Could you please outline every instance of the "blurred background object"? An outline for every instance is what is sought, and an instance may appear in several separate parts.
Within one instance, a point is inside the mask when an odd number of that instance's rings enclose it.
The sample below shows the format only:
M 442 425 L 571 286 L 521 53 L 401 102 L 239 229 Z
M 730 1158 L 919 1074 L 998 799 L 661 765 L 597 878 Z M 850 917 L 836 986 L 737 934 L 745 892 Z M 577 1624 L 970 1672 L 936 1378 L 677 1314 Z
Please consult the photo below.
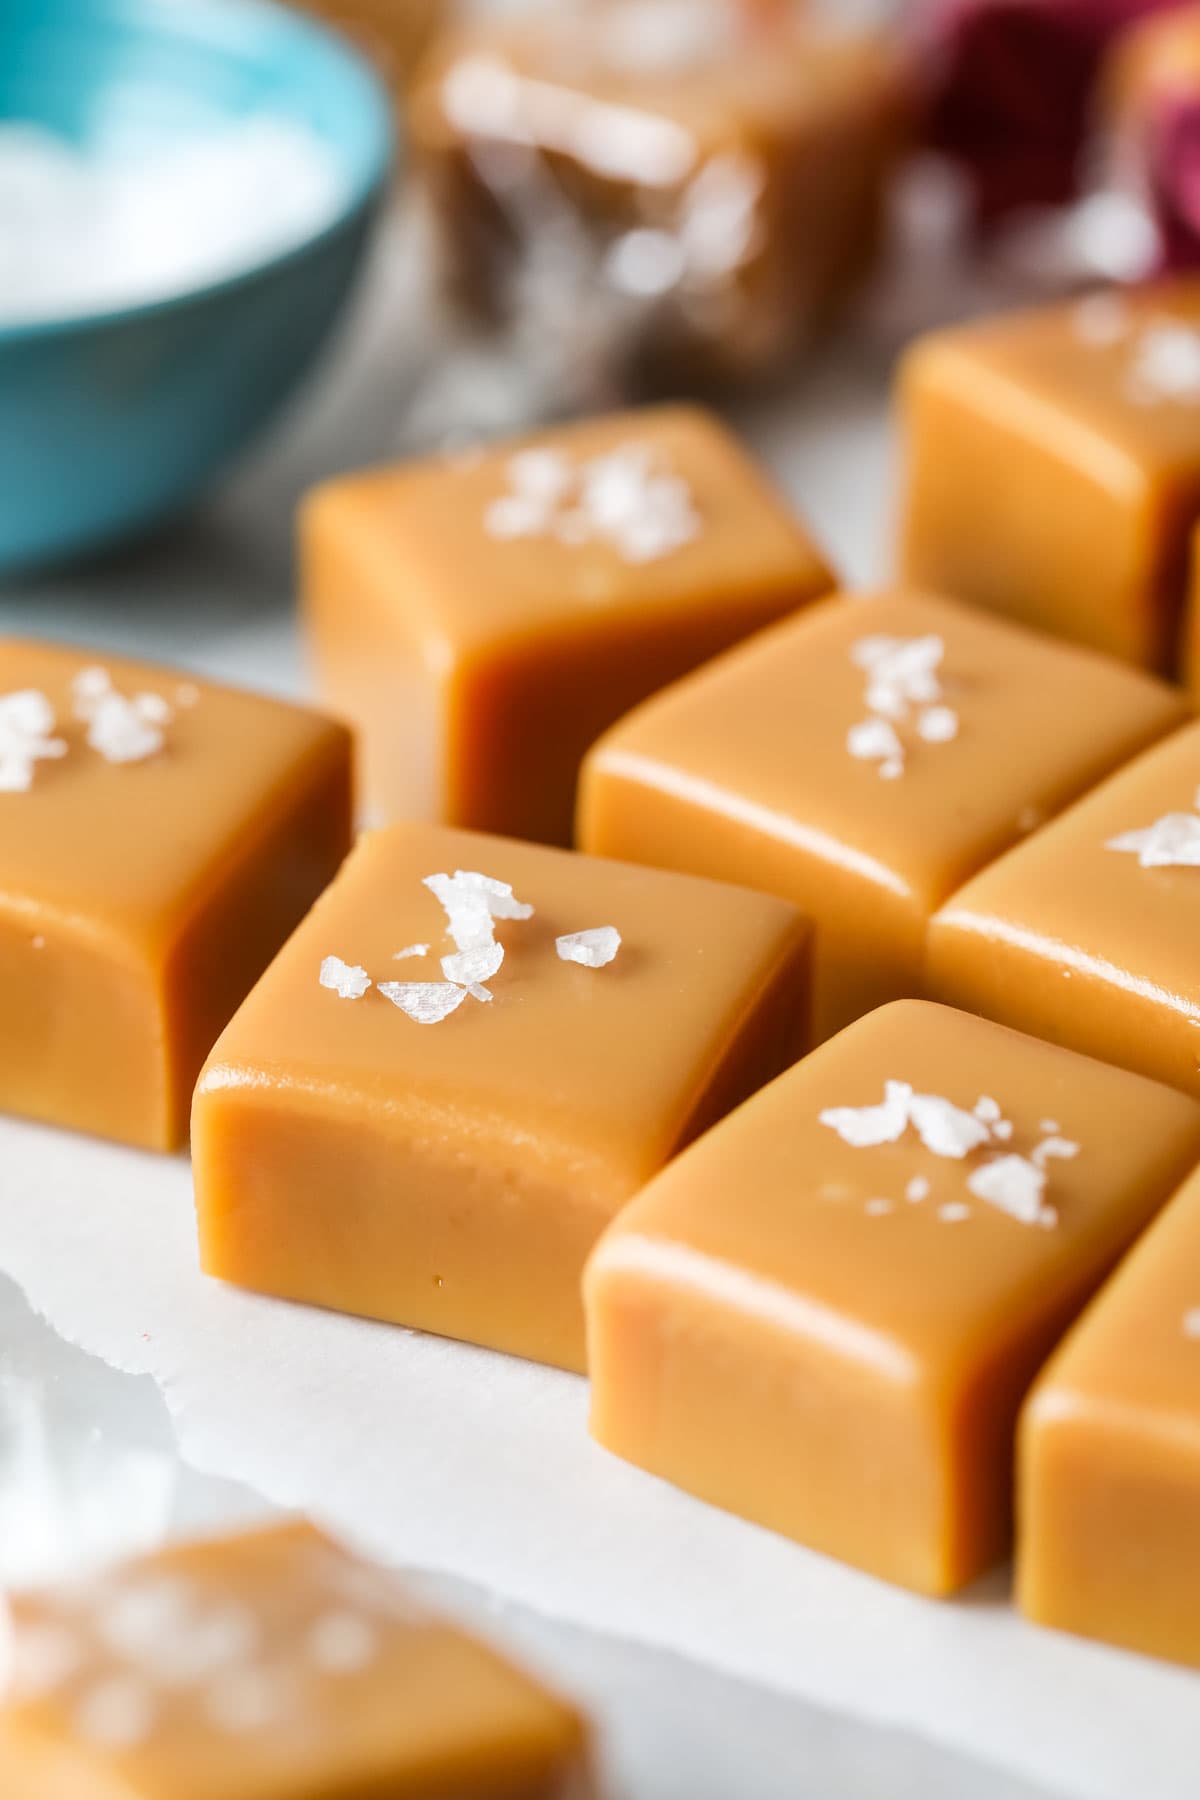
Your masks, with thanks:
M 1186 5 L 1148 19 L 1118 38 L 1104 70 L 1100 114 L 1109 138 L 1108 175 L 1112 183 L 1146 211 L 1156 233 L 1155 266 L 1174 271 L 1200 268 L 1200 6 Z
M 441 41 L 416 81 L 410 122 L 415 168 L 427 206 L 442 287 L 465 315 L 503 335 L 531 362 L 557 354 L 565 404 L 613 399 L 623 391 L 681 391 L 765 376 L 796 355 L 858 288 L 878 249 L 887 177 L 897 161 L 909 116 L 902 58 L 884 37 L 807 23 L 800 8 L 733 0 L 585 0 L 578 4 L 481 24 Z
M 332 33 L 266 0 L 5 0 L 0 27 L 0 571 L 90 549 L 153 523 L 181 506 L 268 422 L 307 369 L 339 313 L 362 255 L 391 162 L 391 130 L 386 96 L 367 66 Z

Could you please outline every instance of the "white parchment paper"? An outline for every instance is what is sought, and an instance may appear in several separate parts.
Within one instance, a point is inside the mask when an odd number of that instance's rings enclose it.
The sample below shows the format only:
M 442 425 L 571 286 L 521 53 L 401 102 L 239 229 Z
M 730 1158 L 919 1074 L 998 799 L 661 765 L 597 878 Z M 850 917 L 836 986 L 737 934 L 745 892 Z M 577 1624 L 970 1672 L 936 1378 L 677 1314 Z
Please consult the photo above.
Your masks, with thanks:
M 197 1273 L 189 1169 L 186 1161 L 149 1156 L 10 1121 L 0 1122 L 0 1261 L 59 1332 L 123 1370 L 150 1373 L 162 1387 L 186 1456 L 204 1470 L 249 1481 L 279 1503 L 308 1510 L 384 1557 L 464 1574 L 550 1614 L 686 1653 L 712 1666 L 873 1719 L 899 1723 L 1084 1800 L 1193 1800 L 1200 1787 L 1200 1704 L 1194 1676 L 1026 1626 L 1008 1605 L 1006 1578 L 951 1604 L 922 1602 L 706 1507 L 608 1456 L 588 1440 L 583 1380 L 461 1345 L 241 1294 Z

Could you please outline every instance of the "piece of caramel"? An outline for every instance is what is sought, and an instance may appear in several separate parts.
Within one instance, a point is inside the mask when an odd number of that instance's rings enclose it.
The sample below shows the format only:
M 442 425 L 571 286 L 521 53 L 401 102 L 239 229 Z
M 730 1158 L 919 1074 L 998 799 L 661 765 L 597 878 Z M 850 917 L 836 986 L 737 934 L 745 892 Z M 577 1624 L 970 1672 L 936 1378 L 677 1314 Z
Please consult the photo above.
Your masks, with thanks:
M 785 902 L 727 886 L 429 826 L 407 825 L 367 835 L 216 1044 L 196 1090 L 193 1149 L 202 1261 L 207 1272 L 258 1290 L 402 1323 L 580 1370 L 585 1359 L 580 1276 L 590 1246 L 621 1205 L 681 1146 L 801 1053 L 807 1024 L 807 925 Z M 423 878 L 463 867 L 510 885 L 533 917 L 496 920 L 504 960 L 479 997 L 442 988 L 448 917 Z M 580 966 L 556 939 L 615 927 L 621 945 L 607 966 Z M 320 985 L 320 968 L 334 955 L 374 984 L 354 999 Z M 419 1023 L 399 1009 L 401 1001 L 456 1007 L 437 1023 Z M 387 997 L 380 983 L 422 984 L 423 994 Z
M 615 1221 L 592 1254 L 585 1279 L 593 1434 L 610 1450 L 702 1498 L 887 1579 L 935 1596 L 958 1589 L 1004 1555 L 1009 1545 L 1013 1438 L 1020 1398 L 1055 1340 L 1200 1152 L 1200 1107 L 1168 1089 L 969 1016 L 920 1002 L 897 1002 L 856 1023 L 759 1093 L 671 1164 Z
M 900 53 L 886 38 L 805 21 L 799 8 L 734 0 L 658 0 L 649 14 L 642 0 L 608 0 L 607 4 L 545 7 L 528 16 L 484 19 L 438 43 L 414 88 L 411 117 L 414 158 L 448 292 L 477 316 L 514 325 L 518 334 L 570 339 L 572 306 L 579 312 L 579 354 L 650 390 L 694 391 L 696 385 L 761 375 L 796 353 L 860 281 L 878 246 L 887 181 L 907 133 L 911 82 Z
M 14 1602 L 11 1683 L 0 1709 L 0 1791 L 10 1800 L 432 1800 L 581 1800 L 592 1792 L 586 1728 L 579 1715 L 487 1647 L 422 1609 L 391 1572 L 359 1561 L 306 1525 L 294 1524 L 175 1547 Z
M 1038 1622 L 1200 1668 L 1200 1315 L 1200 1175 L 1193 1174 L 1105 1287 L 1042 1374 L 1025 1405 L 1019 1437 L 1017 1593 L 1022 1610 Z
M 1200 973 L 1195 956 L 1195 922 L 1200 881 L 1200 725 L 1193 724 L 1141 756 L 1054 822 L 982 873 L 949 899 L 930 926 L 926 986 L 931 995 L 1200 1095 Z
M 241 999 L 338 866 L 351 835 L 351 743 L 346 729 L 314 712 L 128 660 L 53 645 L 0 639 L 0 1109 L 153 1148 L 174 1148 L 185 1138 L 192 1086 L 204 1058 Z
M 585 851 L 743 881 L 794 900 L 816 923 L 815 1028 L 818 1039 L 884 1001 L 918 993 L 927 920 L 958 884 L 1113 768 L 1187 715 L 1181 696 L 1142 674 L 944 600 L 900 593 L 828 602 L 760 637 L 643 705 L 606 735 L 587 757 L 580 793 L 579 841 Z
M 1134 293 L 1100 292 L 1079 300 L 933 333 L 908 352 L 900 385 L 906 466 L 900 562 L 902 577 L 1166 673 L 1175 668 L 1190 528 L 1200 509 L 1200 281 L 1183 280 Z
M 304 507 L 302 531 L 305 612 L 321 681 L 331 703 L 362 730 L 368 800 L 384 820 L 414 817 L 552 842 L 568 841 L 578 763 L 590 743 L 629 706 L 741 638 L 831 589 L 832 578 L 808 535 L 750 457 L 715 418 L 692 408 L 616 414 L 468 457 L 447 457 L 345 477 L 316 490 Z

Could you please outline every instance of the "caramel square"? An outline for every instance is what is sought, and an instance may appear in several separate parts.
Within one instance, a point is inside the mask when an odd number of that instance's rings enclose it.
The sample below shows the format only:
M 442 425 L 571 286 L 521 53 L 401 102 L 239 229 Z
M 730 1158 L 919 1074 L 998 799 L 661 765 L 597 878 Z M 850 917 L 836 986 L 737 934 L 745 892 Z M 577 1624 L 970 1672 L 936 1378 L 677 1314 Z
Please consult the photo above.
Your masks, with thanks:
M 1183 280 L 1129 295 L 1101 292 L 1076 301 L 931 334 L 909 351 L 900 382 L 906 475 L 900 560 L 901 576 L 1149 668 L 1170 672 L 1176 666 L 1190 527 L 1200 509 L 1200 281 Z
M 1101 1292 L 1039 1378 L 1024 1408 L 1019 1437 L 1018 1599 L 1026 1615 L 1041 1623 L 1200 1668 L 1200 1538 L 1195 1527 L 1200 1505 L 1200 1176 L 1192 1176 Z
M 4 638 L 0 647 L 0 1109 L 152 1148 L 173 1149 L 185 1139 L 192 1087 L 204 1058 L 241 999 L 343 859 L 351 836 L 351 742 L 345 728 L 311 711 L 128 660 L 47 644 Z
M 594 1436 L 611 1451 L 710 1502 L 898 1584 L 935 1596 L 960 1588 L 1005 1554 L 1010 1539 L 1012 1444 L 1020 1400 L 1048 1350 L 1200 1152 L 1200 1107 L 1167 1089 L 966 1015 L 922 1002 L 897 1002 L 856 1023 L 756 1095 L 667 1168 L 615 1221 L 590 1258 L 585 1283 Z
M 1119 772 L 1056 821 L 983 872 L 949 900 L 931 924 L 926 985 L 931 995 L 1200 1095 L 1200 975 L 1195 956 L 1195 911 L 1200 879 L 1200 724 L 1181 730 Z
M 885 594 L 826 603 L 773 630 L 642 706 L 608 733 L 588 756 L 580 793 L 579 838 L 584 850 L 746 882 L 794 900 L 816 923 L 815 1030 L 820 1039 L 881 1002 L 918 993 L 927 920 L 964 880 L 1122 761 L 1187 716 L 1181 697 L 1150 678 L 1089 652 L 1063 645 L 948 601 L 918 594 Z
M 545 841 L 568 841 L 578 762 L 593 739 L 635 702 L 741 638 L 830 589 L 833 581 L 809 537 L 734 438 L 703 411 L 672 409 L 615 415 L 465 458 L 446 457 L 337 479 L 310 495 L 303 513 L 302 558 L 307 624 L 325 694 L 363 733 L 368 799 L 382 820 L 415 817 Z
M 293 1524 L 166 1549 L 59 1588 L 15 1598 L 12 1683 L 0 1712 L 0 1792 L 19 1800 L 367 1800 L 444 1800 L 584 1800 L 591 1792 L 586 1726 L 577 1714 L 485 1646 L 422 1609 L 391 1572 L 361 1562 L 306 1525 Z
M 212 1275 L 261 1291 L 405 1324 L 579 1370 L 585 1361 L 579 1280 L 588 1250 L 614 1214 L 680 1147 L 801 1052 L 807 1025 L 807 925 L 787 903 L 737 888 L 429 826 L 403 825 L 366 836 L 221 1037 L 196 1088 L 193 1151 L 203 1267 Z M 464 868 L 514 890 L 499 906 L 533 915 L 499 917 L 492 927 L 504 961 L 469 993 L 442 978 L 469 979 L 446 935 L 449 916 L 424 879 Z M 327 957 L 349 964 L 350 997 L 320 984 Z M 411 1015 L 454 1008 L 428 1024 Z M 579 932 L 609 938 L 597 950 Z
M 410 115 L 414 159 L 448 293 L 474 315 L 580 349 L 600 370 L 652 391 L 682 390 L 760 375 L 796 354 L 870 268 L 879 242 L 886 183 L 908 133 L 911 79 L 892 40 L 803 18 L 801 7 L 730 0 L 656 0 L 652 16 L 641 0 L 606 0 L 605 4 L 540 8 L 533 17 L 487 18 L 444 37 L 417 78 Z M 571 308 L 582 314 L 577 340 L 571 338 Z

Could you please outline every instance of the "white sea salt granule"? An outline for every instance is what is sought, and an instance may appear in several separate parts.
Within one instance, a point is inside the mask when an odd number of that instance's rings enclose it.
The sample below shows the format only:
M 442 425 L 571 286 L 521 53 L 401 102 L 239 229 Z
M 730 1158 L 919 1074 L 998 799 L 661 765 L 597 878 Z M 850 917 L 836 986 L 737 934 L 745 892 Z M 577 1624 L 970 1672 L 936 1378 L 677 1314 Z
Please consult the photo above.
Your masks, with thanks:
M 930 1192 L 930 1184 L 927 1178 L 918 1175 L 908 1182 L 905 1192 L 906 1198 L 911 1203 L 919 1203 L 925 1200 Z
M 441 904 L 446 914 L 448 931 L 458 950 L 463 951 L 491 944 L 494 940 L 494 920 L 498 918 L 524 921 L 533 916 L 534 907 L 516 900 L 510 884 L 474 871 L 456 870 L 453 875 L 441 871 L 422 879 Z
M 320 967 L 319 980 L 321 986 L 334 992 L 344 999 L 360 999 L 372 985 L 371 979 L 363 967 L 356 965 L 349 965 L 336 955 L 329 955 L 323 959 Z
M 314 130 L 291 120 L 252 116 L 184 137 L 126 147 L 99 141 L 83 148 L 28 122 L 0 123 L 0 321 L 4 324 L 70 316 L 164 298 L 245 268 L 302 240 L 334 219 L 347 190 L 340 160 Z
M 885 1081 L 885 1095 L 883 1103 L 861 1107 L 836 1107 L 823 1110 L 819 1115 L 819 1122 L 837 1133 L 845 1143 L 857 1148 L 871 1147 L 898 1141 L 906 1130 L 909 1116 L 908 1104 L 913 1092 L 909 1083 Z
M 622 941 L 619 931 L 614 926 L 602 926 L 556 936 L 556 951 L 561 960 L 596 969 L 609 965 L 616 957 Z
M 932 744 L 940 744 L 950 742 L 958 735 L 959 721 L 957 713 L 950 707 L 943 705 L 927 707 L 919 714 L 917 724 L 918 735 L 925 741 Z
M 1192 1340 L 1200 1341 L 1200 1306 L 1189 1309 L 1185 1314 L 1183 1320 L 1183 1331 L 1185 1336 Z
M 570 546 L 603 543 L 632 565 L 656 561 L 688 545 L 703 528 L 689 483 L 670 467 L 663 452 L 654 444 L 630 442 L 576 463 L 567 452 L 550 447 L 530 448 L 509 458 L 505 470 L 510 490 L 494 498 L 485 509 L 483 523 L 487 534 L 501 541 L 544 536 Z
M 894 1202 L 884 1197 L 874 1197 L 867 1201 L 864 1208 L 866 1215 L 875 1217 L 887 1215 L 894 1211 Z
M 959 1160 L 988 1141 L 990 1135 L 986 1124 L 970 1113 L 939 1096 L 919 1094 L 912 1094 L 908 1104 L 908 1114 L 924 1145 L 936 1155 Z
M 1164 816 L 1145 829 L 1129 831 L 1107 841 L 1105 848 L 1113 851 L 1136 855 L 1142 868 L 1200 866 L 1200 816 L 1187 813 L 1172 813 Z
M 967 1187 L 973 1195 L 1024 1223 L 1038 1223 L 1046 1184 L 1045 1172 L 1029 1159 L 1015 1154 L 998 1157 L 982 1164 L 967 1176 Z
M 455 1011 L 467 997 L 467 989 L 450 982 L 386 982 L 378 984 L 378 991 L 415 1022 L 422 1024 L 439 1023 Z
M 953 1223 L 965 1221 L 971 1217 L 970 1207 L 964 1202 L 946 1202 L 938 1208 L 938 1217 L 945 1222 Z
M 1162 401 L 1190 404 L 1200 403 L 1200 331 L 1179 320 L 1164 318 L 1152 321 L 1143 328 L 1133 348 L 1127 380 L 1127 396 L 1138 404 L 1153 404 Z
M 847 733 L 846 743 L 849 754 L 857 760 L 888 762 L 903 761 L 904 751 L 903 745 L 893 725 L 884 718 L 870 718 L 852 725 Z
M 406 946 L 394 953 L 392 959 L 397 960 L 419 957 L 424 957 L 428 955 L 430 948 L 429 943 L 415 943 Z
M 159 695 L 142 693 L 128 699 L 115 689 L 106 669 L 92 667 L 79 672 L 71 683 L 76 716 L 87 723 L 86 743 L 111 762 L 120 764 L 144 760 L 158 753 L 165 745 L 164 728 L 174 716 L 170 705 Z
M 448 954 L 440 960 L 445 979 L 471 990 L 491 979 L 500 969 L 505 954 L 503 945 L 493 942 Z
M 65 740 L 53 736 L 56 722 L 54 710 L 47 696 L 36 689 L 24 689 L 0 696 L 0 792 L 27 792 L 33 784 L 36 763 L 41 760 L 56 759 L 66 755 L 68 747 Z

